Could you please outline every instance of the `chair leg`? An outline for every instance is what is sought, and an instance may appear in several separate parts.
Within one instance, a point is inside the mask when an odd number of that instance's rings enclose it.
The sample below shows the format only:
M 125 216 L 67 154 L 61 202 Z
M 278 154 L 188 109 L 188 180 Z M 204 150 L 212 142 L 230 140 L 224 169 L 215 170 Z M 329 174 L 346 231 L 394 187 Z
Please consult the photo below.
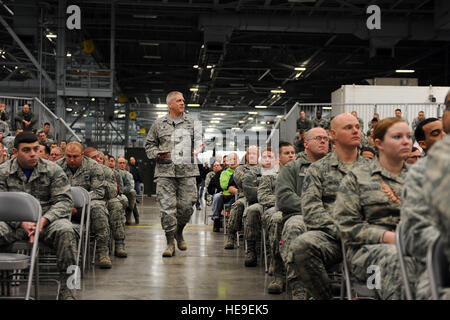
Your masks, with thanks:
M 261 254 L 264 254 L 265 272 L 267 273 L 268 271 L 268 266 L 266 244 L 265 232 L 264 228 L 261 228 L 262 232 L 261 233 L 262 240 L 261 238 L 261 246 L 262 244 L 263 248 L 261 248 Z

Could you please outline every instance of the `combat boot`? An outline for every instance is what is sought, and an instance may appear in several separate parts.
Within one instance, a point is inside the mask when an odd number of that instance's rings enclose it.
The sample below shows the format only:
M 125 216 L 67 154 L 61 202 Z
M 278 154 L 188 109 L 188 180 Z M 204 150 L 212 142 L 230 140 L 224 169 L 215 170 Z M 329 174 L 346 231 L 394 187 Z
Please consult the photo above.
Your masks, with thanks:
M 102 269 L 109 269 L 113 266 L 112 265 L 109 255 L 107 247 L 106 249 L 97 251 L 96 257 L 97 262 L 97 266 L 98 266 Z
M 228 238 L 224 246 L 224 249 L 234 249 L 235 236 L 233 232 L 232 234 L 231 231 L 228 236 Z
M 177 227 L 175 234 L 175 240 L 176 238 L 178 248 L 183 251 L 187 249 L 187 245 L 183 237 L 183 230 L 185 226 L 186 225 L 178 224 Z
M 255 241 L 247 241 L 247 249 L 245 262 L 245 266 L 248 267 L 255 267 L 257 264 L 256 243 Z
M 273 280 L 271 282 L 268 287 L 268 293 L 273 294 L 280 294 L 284 291 L 285 285 L 285 280 L 283 277 L 279 276 L 275 276 Z
M 131 218 L 131 212 L 129 208 L 126 208 L 126 223 L 124 224 L 129 225 L 133 224 L 132 223 Z
M 63 283 L 62 282 L 60 292 L 59 290 L 58 300 L 76 300 L 74 292 L 74 290 L 72 290 L 66 287 L 66 283 Z
M 167 232 L 166 234 L 167 246 L 162 255 L 164 257 L 171 257 L 175 255 L 175 245 L 174 232 Z
M 122 258 L 126 258 L 127 256 L 127 254 L 123 240 L 119 240 L 115 241 L 115 250 L 114 255 L 117 257 Z
M 135 218 L 135 224 L 139 224 L 139 215 L 138 210 L 136 205 L 133 210 L 134 220 Z
M 306 291 L 302 284 L 297 280 L 293 280 L 295 281 L 290 281 L 289 284 L 291 288 L 292 296 L 292 300 L 306 300 L 307 295 L 306 292 Z

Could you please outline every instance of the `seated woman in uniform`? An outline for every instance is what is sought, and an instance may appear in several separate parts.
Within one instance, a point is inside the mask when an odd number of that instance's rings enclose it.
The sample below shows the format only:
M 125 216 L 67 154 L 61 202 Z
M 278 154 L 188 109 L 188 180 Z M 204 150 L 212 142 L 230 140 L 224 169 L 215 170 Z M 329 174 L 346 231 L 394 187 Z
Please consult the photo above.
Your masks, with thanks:
M 401 299 L 403 286 L 402 277 L 395 242 L 395 230 L 400 218 L 401 191 L 407 171 L 405 161 L 411 150 L 412 144 L 411 133 L 407 123 L 400 119 L 388 118 L 379 122 L 374 133 L 374 141 L 379 155 L 368 165 L 357 167 L 350 171 L 342 181 L 336 199 L 333 215 L 338 227 L 347 250 L 347 259 L 350 263 L 350 272 L 359 280 L 365 283 L 374 272 L 370 270 L 380 271 L 378 279 L 374 277 L 373 287 L 381 299 Z M 407 262 L 407 269 L 414 270 L 414 264 L 410 258 Z

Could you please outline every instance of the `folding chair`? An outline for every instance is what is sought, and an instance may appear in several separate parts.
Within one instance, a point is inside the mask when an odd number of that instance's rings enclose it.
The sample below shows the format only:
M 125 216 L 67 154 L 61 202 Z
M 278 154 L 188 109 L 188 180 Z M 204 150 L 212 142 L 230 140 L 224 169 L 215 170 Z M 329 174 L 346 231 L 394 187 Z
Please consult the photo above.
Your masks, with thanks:
M 440 300 L 440 296 L 439 292 L 444 288 L 450 288 L 450 276 L 449 269 L 450 265 L 448 260 L 444 253 L 444 245 L 442 240 L 440 236 L 429 246 L 427 253 L 427 272 L 430 280 L 430 284 L 432 295 L 432 300 Z
M 81 256 L 81 275 L 83 276 L 85 272 L 86 265 L 87 245 L 88 245 L 87 241 L 89 238 L 89 230 L 86 226 L 90 218 L 90 196 L 89 192 L 85 189 L 81 187 L 71 187 L 71 191 L 72 197 L 74 203 L 74 207 L 78 208 L 82 208 L 81 214 L 80 223 L 76 223 L 72 222 L 74 229 L 78 232 L 80 237 L 77 248 L 77 266 L 79 266 Z
M 0 192 L 0 217 L 0 221 L 6 221 L 36 222 L 36 228 L 34 236 L 34 241 L 32 246 L 31 255 L 27 255 L 14 253 L 0 253 L 0 269 L 5 275 L 7 279 L 1 279 L 3 289 L 5 282 L 8 282 L 8 273 L 14 270 L 21 270 L 29 268 L 25 301 L 30 299 L 31 284 L 33 279 L 33 272 L 36 271 L 35 282 L 35 299 L 38 299 L 38 288 L 39 278 L 36 261 L 38 253 L 39 233 L 42 213 L 42 209 L 38 200 L 29 194 L 24 192 Z
M 141 203 L 141 211 L 143 214 L 144 210 L 144 183 L 141 183 L 140 186 Z
M 349 300 L 353 300 L 353 298 L 376 299 L 376 295 L 375 291 L 368 288 L 366 283 L 361 282 L 351 276 L 346 255 L 346 251 L 344 242 L 341 237 L 341 246 L 343 258 L 344 275 L 347 298 Z
M 407 256 L 404 242 L 403 233 L 403 224 L 401 220 L 397 227 L 396 232 L 396 246 L 399 259 L 403 282 L 404 283 L 406 298 L 408 300 L 413 300 L 412 294 L 406 269 L 405 256 Z

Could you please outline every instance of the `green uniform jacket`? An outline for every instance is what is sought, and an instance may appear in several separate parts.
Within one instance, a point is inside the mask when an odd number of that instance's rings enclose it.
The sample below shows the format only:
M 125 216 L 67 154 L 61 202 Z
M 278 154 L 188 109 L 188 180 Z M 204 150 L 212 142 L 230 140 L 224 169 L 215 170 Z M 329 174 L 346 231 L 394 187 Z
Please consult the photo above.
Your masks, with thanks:
M 302 214 L 301 203 L 302 187 L 304 178 L 307 170 L 311 164 L 311 161 L 307 158 L 306 153 L 301 153 L 299 159 L 288 163 L 281 169 L 277 177 L 275 186 L 276 204 L 278 210 L 282 211 L 283 217 L 289 217 L 293 214 Z
M 64 172 L 59 166 L 52 162 L 44 159 L 39 159 L 37 164 L 32 173 L 28 181 L 24 173 L 18 164 L 17 158 L 4 162 L 0 167 L 0 192 L 25 192 L 35 197 L 41 204 L 43 216 L 51 223 L 56 220 L 61 219 L 68 219 L 71 215 L 73 204 L 70 188 L 69 180 Z M 20 222 L 11 222 L 10 225 L 15 228 L 19 227 Z
M 334 207 L 333 217 L 338 225 L 342 238 L 346 244 L 356 249 L 363 245 L 370 244 L 381 244 L 384 231 L 395 231 L 397 225 L 400 219 L 400 204 L 395 203 L 391 197 L 382 189 L 381 180 L 399 195 L 401 195 L 404 181 L 407 171 L 406 164 L 399 175 L 395 176 L 381 166 L 377 157 L 369 165 L 359 166 L 351 170 L 343 179 L 340 185 L 337 193 L 337 197 Z
M 336 152 L 332 152 L 321 159 L 311 164 L 306 173 L 302 188 L 301 207 L 305 224 L 309 230 L 319 230 L 324 232 L 338 240 L 337 227 L 334 222 L 332 216 L 333 206 L 340 183 L 346 174 L 353 168 L 360 164 L 365 164 L 369 163 L 366 159 L 358 155 L 357 160 L 351 164 L 345 164 L 338 159 Z
M 257 193 L 257 202 L 261 204 L 265 210 L 266 210 L 272 207 L 275 207 L 276 203 L 275 189 L 276 183 L 275 184 L 278 174 L 278 173 L 268 175 L 263 175 L 258 186 Z
M 220 185 L 223 191 L 223 194 L 227 196 L 230 196 L 231 194 L 228 190 L 228 185 L 231 175 L 235 174 L 234 173 L 234 170 L 230 168 L 228 168 L 220 173 Z

